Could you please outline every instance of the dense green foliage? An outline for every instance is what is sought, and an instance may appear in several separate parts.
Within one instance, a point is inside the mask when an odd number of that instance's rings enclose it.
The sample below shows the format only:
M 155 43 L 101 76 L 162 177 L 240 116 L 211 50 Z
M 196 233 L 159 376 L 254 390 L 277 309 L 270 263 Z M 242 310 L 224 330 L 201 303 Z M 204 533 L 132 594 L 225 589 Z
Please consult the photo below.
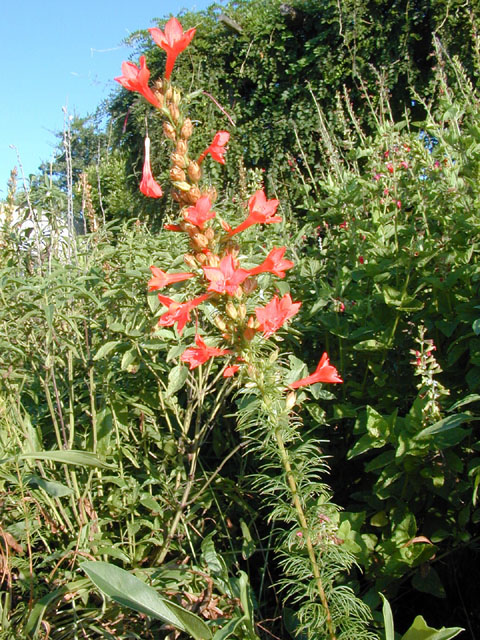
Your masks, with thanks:
M 373 632 L 381 627 L 381 592 L 391 601 L 398 630 L 404 633 L 418 613 L 433 625 L 462 626 L 473 640 L 480 623 L 477 600 L 480 445 L 477 435 L 480 395 L 479 247 L 480 97 L 472 84 L 480 72 L 477 8 L 466 2 L 295 2 L 290 5 L 253 0 L 184 16 L 183 26 L 199 26 L 193 45 L 177 62 L 175 82 L 188 94 L 200 135 L 194 139 L 200 153 L 219 128 L 231 131 L 227 165 L 211 167 L 210 178 L 219 191 L 218 209 L 227 219 L 264 179 L 268 194 L 281 200 L 283 227 L 262 230 L 262 243 L 286 244 L 297 268 L 278 287 L 302 302 L 302 312 L 277 345 L 287 357 L 279 358 L 275 349 L 258 355 L 265 360 L 266 395 L 220 383 L 215 397 L 207 393 L 220 373 L 213 365 L 196 378 L 177 360 L 195 333 L 187 327 L 181 340 L 170 327 L 152 332 L 159 304 L 145 289 L 151 263 L 180 269 L 187 245 L 179 235 L 156 231 L 174 212 L 170 198 L 154 202 L 138 193 L 146 125 L 154 146 L 153 169 L 159 183 L 169 170 L 168 148 L 161 134 L 161 121 L 136 94 L 120 91 L 107 103 L 108 137 L 83 120 L 74 120 L 52 176 L 37 178 L 28 195 L 11 196 L 4 206 L 0 264 L 0 423 L 1 551 L 0 638 L 174 638 L 160 622 L 102 600 L 78 565 L 85 560 L 104 560 L 130 570 L 168 598 L 203 617 L 222 638 L 309 637 L 309 622 L 323 615 L 310 601 L 309 567 L 295 528 L 296 516 L 280 478 L 275 434 L 282 430 L 308 514 L 325 513 L 315 530 L 330 591 L 346 594 L 337 620 L 347 619 L 353 592 L 374 612 Z M 291 422 L 281 411 L 271 366 L 290 370 L 314 363 L 325 349 L 343 377 L 344 385 L 299 392 L 298 416 Z M 161 74 L 165 55 L 140 33 L 131 40 L 146 55 L 154 78 Z M 34 220 L 49 218 L 52 233 L 39 244 L 34 233 L 8 217 L 14 213 Z M 75 239 L 63 232 L 60 212 L 72 208 L 80 227 L 95 231 Z M 360 638 L 367 609 L 357 609 L 349 632 Z M 254 256 L 259 239 L 252 232 L 244 251 Z

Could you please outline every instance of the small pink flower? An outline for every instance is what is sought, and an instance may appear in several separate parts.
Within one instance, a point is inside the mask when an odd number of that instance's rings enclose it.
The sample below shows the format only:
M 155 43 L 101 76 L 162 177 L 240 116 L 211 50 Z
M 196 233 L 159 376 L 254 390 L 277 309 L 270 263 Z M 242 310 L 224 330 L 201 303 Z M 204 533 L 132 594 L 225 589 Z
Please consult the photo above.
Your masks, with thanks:
M 358 258 L 358 262 L 361 264 L 364 264 L 364 258 L 363 256 L 359 256 Z
M 402 205 L 401 201 L 399 200 L 397 200 L 396 203 L 397 208 L 400 209 Z
M 392 163 L 388 163 L 386 166 L 388 171 L 392 174 L 394 173 L 394 168 Z

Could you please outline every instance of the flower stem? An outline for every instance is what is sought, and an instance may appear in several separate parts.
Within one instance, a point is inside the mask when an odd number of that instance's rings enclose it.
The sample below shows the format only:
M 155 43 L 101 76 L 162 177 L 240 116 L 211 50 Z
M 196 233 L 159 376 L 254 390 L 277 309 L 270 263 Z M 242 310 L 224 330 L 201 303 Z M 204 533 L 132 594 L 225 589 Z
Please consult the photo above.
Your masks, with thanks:
M 279 428 L 276 428 L 274 432 L 279 451 L 282 464 L 285 470 L 287 480 L 292 496 L 293 501 L 303 533 L 317 588 L 326 618 L 326 623 L 330 640 L 336 640 L 335 630 L 322 581 L 315 552 L 309 530 L 305 514 L 298 493 L 297 487 L 287 451 Z

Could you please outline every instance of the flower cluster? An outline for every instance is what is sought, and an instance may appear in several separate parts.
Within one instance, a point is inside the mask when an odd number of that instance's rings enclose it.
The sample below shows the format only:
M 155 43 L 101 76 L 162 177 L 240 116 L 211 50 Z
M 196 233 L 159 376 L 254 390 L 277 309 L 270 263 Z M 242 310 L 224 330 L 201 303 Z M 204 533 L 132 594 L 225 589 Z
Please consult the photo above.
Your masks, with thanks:
M 155 82 L 153 89 L 148 85 L 150 74 L 143 55 L 140 59 L 140 68 L 128 61 L 122 64 L 122 76 L 115 79 L 126 89 L 137 92 L 156 108 L 163 118 L 163 133 L 173 146 L 169 176 L 172 188 L 171 195 L 180 207 L 180 222 L 164 226 L 166 230 L 187 233 L 191 250 L 183 258 L 190 271 L 185 272 L 167 273 L 155 266 L 151 266 L 152 276 L 148 284 L 150 291 L 157 291 L 158 298 L 166 310 L 160 314 L 158 326 L 176 326 L 179 336 L 200 306 L 207 303 L 214 308 L 214 323 L 220 331 L 224 346 L 210 346 L 196 328 L 195 345 L 186 349 L 180 359 L 194 369 L 213 358 L 224 357 L 229 359 L 222 375 L 232 377 L 242 367 L 248 367 L 248 350 L 253 340 L 264 340 L 270 338 L 298 312 L 302 303 L 293 301 L 288 292 L 280 298 L 277 294 L 263 307 L 255 307 L 248 313 L 248 297 L 257 287 L 257 277 L 261 274 L 269 273 L 283 280 L 286 271 L 295 265 L 285 257 L 286 247 L 274 247 L 260 264 L 248 269 L 241 265 L 237 236 L 253 226 L 279 223 L 283 220 L 277 213 L 279 200 L 268 199 L 263 189 L 257 190 L 248 201 L 248 214 L 242 222 L 233 228 L 212 209 L 217 196 L 214 187 L 202 187 L 202 166 L 207 157 L 224 165 L 230 133 L 218 130 L 209 146 L 196 159 L 190 155 L 189 141 L 193 133 L 193 123 L 182 112 L 182 98 L 180 92 L 170 84 L 170 79 L 177 56 L 191 43 L 195 29 L 184 32 L 179 22 L 173 18 L 166 23 L 164 31 L 152 27 L 150 34 L 154 40 L 167 54 L 164 76 Z M 314 373 L 289 385 L 293 389 L 319 382 L 342 382 L 335 368 L 330 365 L 326 352 Z M 180 302 L 158 292 L 169 285 L 195 278 L 203 293 L 192 299 Z M 162 189 L 153 177 L 150 160 L 150 138 L 145 138 L 145 157 L 140 191 L 146 196 L 156 198 L 163 196 Z

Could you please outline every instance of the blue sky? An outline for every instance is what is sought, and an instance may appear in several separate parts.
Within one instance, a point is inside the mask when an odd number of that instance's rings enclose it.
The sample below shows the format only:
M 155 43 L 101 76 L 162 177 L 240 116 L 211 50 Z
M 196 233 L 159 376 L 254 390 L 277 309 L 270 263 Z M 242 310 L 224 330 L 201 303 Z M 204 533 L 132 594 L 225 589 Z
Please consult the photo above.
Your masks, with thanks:
M 121 62 L 129 58 L 130 50 L 121 41 L 132 32 L 153 26 L 153 18 L 161 18 L 171 13 L 178 15 L 183 9 L 200 10 L 212 4 L 213 0 L 142 0 L 83 0 L 79 2 L 64 0 L 26 0 L 14 2 L 5 2 L 2 7 L 0 25 L 0 51 L 2 63 L 2 86 L 0 104 L 0 200 L 5 197 L 11 169 L 18 163 L 16 150 L 9 147 L 13 144 L 18 151 L 25 175 L 36 172 L 40 163 L 51 159 L 56 140 L 53 132 L 63 130 L 64 118 L 62 107 L 66 106 L 69 113 L 84 116 L 92 112 L 117 85 L 112 78 L 121 74 Z

